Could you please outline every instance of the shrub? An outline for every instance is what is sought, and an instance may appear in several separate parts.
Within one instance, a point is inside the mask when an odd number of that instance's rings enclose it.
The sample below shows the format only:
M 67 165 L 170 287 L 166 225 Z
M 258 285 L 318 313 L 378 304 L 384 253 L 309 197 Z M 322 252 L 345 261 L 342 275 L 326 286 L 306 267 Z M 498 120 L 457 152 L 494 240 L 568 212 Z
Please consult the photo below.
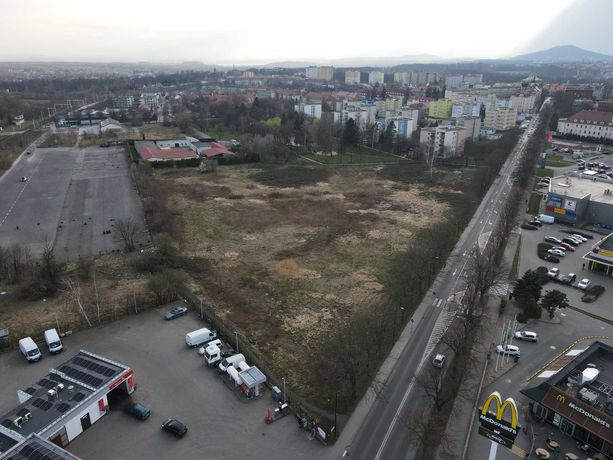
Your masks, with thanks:
M 542 310 L 539 305 L 535 302 L 533 303 L 528 305 L 524 310 L 524 312 L 528 318 L 540 319 L 542 314 Z
M 522 312 L 517 315 L 517 321 L 520 323 L 527 323 L 528 319 L 529 319 L 525 313 Z
M 548 243 L 539 243 L 537 247 L 537 253 L 539 257 L 543 259 L 547 256 L 550 255 L 546 252 L 554 246 Z
M 507 304 L 507 300 L 504 298 L 502 298 L 500 302 L 499 310 L 499 314 L 503 315 L 506 309 Z
M 530 230 L 538 230 L 538 227 L 535 226 L 527 223 L 522 223 L 520 227 L 523 229 Z
M 148 286 L 150 290 L 154 295 L 159 304 L 163 304 L 171 302 L 177 299 L 184 290 L 186 277 L 182 272 L 170 269 L 164 269 L 151 277 L 148 283 Z

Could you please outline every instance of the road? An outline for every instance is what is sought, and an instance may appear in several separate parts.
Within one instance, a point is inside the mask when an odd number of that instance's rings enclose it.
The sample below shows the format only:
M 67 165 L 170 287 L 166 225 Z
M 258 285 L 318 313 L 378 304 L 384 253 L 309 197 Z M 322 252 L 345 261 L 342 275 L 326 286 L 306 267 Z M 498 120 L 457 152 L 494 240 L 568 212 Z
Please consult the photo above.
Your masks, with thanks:
M 410 323 L 407 327 L 413 329 L 385 385 L 385 398 L 376 398 L 357 430 L 346 430 L 341 436 L 338 443 L 339 454 L 365 460 L 400 459 L 412 459 L 414 455 L 409 442 L 407 430 L 401 422 L 401 414 L 411 401 L 418 399 L 413 382 L 414 377 L 424 365 L 429 365 L 430 356 L 448 326 L 459 311 L 459 301 L 463 295 L 462 285 L 469 253 L 476 247 L 482 251 L 486 246 L 499 217 L 499 210 L 510 192 L 513 182 L 512 173 L 527 143 L 530 132 L 530 127 L 521 137 L 513 151 L 501 169 L 499 176 L 492 185 L 449 259 L 447 264 L 433 284 L 433 291 L 426 296 L 419 308 L 425 310 L 418 323 L 414 325 Z M 354 413 L 357 418 L 361 415 Z M 351 419 L 347 426 L 351 426 Z

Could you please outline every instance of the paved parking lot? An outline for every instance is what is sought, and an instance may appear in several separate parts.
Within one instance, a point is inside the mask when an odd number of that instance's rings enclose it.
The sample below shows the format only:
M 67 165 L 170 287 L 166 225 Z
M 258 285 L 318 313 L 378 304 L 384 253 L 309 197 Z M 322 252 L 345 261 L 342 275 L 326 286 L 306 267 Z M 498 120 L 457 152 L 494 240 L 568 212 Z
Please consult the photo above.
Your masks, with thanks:
M 0 240 L 3 245 L 19 244 L 27 246 L 35 254 L 39 254 L 45 241 L 55 243 L 56 255 L 64 260 L 111 251 L 122 246 L 121 241 L 112 229 L 113 222 L 119 219 L 131 218 L 142 224 L 143 220 L 142 206 L 135 190 L 126 156 L 122 147 L 107 148 L 89 147 L 84 149 L 68 148 L 35 148 L 30 155 L 23 154 L 9 171 L 0 178 Z M 112 230 L 112 234 L 104 234 L 103 230 Z M 28 181 L 20 182 L 21 177 L 26 177 Z M 140 240 L 147 241 L 143 233 Z
M 573 273 L 577 275 L 577 282 L 584 277 L 590 279 L 592 283 L 604 286 L 606 290 L 599 299 L 592 303 L 581 302 L 582 291 L 573 287 L 553 282 L 547 283 L 544 287 L 544 291 L 553 289 L 557 289 L 565 293 L 568 297 L 571 305 L 613 320 L 613 312 L 610 308 L 613 304 L 613 278 L 605 276 L 602 272 L 594 272 L 583 268 L 584 259 L 582 258 L 602 236 L 594 233 L 594 239 L 586 242 L 575 248 L 575 252 L 567 251 L 566 256 L 561 258 L 558 264 L 547 262 L 539 258 L 536 250 L 538 243 L 543 242 L 545 236 L 553 236 L 562 240 L 565 234 L 560 231 L 571 228 L 560 224 L 544 225 L 536 231 L 522 230 L 522 245 L 518 276 L 522 276 L 527 269 L 535 269 L 540 266 L 545 266 L 549 268 L 558 267 L 562 274 Z
M 328 450 L 317 441 L 309 441 L 306 432 L 298 429 L 295 417 L 288 416 L 270 425 L 263 423 L 267 408 L 273 405 L 268 390 L 259 401 L 242 402 L 221 382 L 216 370 L 207 368 L 194 350 L 187 348 L 184 343 L 185 333 L 203 326 L 201 321 L 190 315 L 166 322 L 161 318 L 164 311 L 160 307 L 109 325 L 76 333 L 65 340 L 66 352 L 58 356 L 50 356 L 47 352 L 39 363 L 29 365 L 17 351 L 0 355 L 0 373 L 3 383 L 0 387 L 0 413 L 5 413 L 17 404 L 16 391 L 39 379 L 51 367 L 59 364 L 80 349 L 85 349 L 133 367 L 138 388 L 132 398 L 151 407 L 152 415 L 147 421 L 139 422 L 116 409 L 68 446 L 68 450 L 85 459 L 147 459 L 151 458 L 198 459 L 320 459 Z M 176 418 L 187 424 L 189 431 L 185 438 L 177 439 L 161 431 L 160 426 L 166 418 Z

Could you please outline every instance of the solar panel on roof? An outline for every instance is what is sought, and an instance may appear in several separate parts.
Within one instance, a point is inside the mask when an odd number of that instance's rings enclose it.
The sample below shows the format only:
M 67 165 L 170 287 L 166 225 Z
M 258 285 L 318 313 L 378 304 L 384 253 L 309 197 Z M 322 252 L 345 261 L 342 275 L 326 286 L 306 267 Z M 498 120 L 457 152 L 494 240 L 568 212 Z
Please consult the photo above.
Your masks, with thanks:
M 13 422 L 11 420 L 5 419 L 6 420 L 2 421 L 1 425 L 7 428 L 11 428 L 14 427 Z
M 32 403 L 32 405 L 38 408 L 42 407 L 41 406 L 45 401 L 40 398 L 36 398 Z
M 65 403 L 61 403 L 55 408 L 62 413 L 66 412 L 70 407 L 70 405 Z
M 80 366 L 86 369 L 91 370 L 102 375 L 109 377 L 115 374 L 115 370 L 106 366 L 101 365 L 93 361 L 78 356 L 72 359 L 72 363 Z
M 79 402 L 83 400 L 84 399 L 86 395 L 84 393 L 78 392 L 73 396 L 72 400 Z
M 15 414 L 21 417 L 25 416 L 27 414 L 31 412 L 29 410 L 25 408 L 22 408 Z
M 36 389 L 32 387 L 29 387 L 24 391 L 30 395 L 33 395 L 36 391 Z
M 32 444 L 27 444 L 22 447 L 19 452 L 21 456 L 30 460 L 60 460 L 64 457 L 44 446 L 37 443 L 30 443 Z
M 55 374 L 50 374 L 49 377 L 50 379 L 61 383 L 62 379 L 59 375 Z
M 57 385 L 52 381 L 48 379 L 44 378 L 39 381 L 38 380 L 38 385 L 39 385 L 48 389 L 52 389 Z

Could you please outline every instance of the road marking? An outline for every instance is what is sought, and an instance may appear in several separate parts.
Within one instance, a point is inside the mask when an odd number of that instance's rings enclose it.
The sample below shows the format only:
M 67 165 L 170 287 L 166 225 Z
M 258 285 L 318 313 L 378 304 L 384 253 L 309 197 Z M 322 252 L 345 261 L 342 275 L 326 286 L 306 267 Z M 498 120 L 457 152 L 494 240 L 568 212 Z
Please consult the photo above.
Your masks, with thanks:
M 432 303 L 432 307 L 434 307 L 437 302 L 438 298 L 434 298 L 433 302 Z

